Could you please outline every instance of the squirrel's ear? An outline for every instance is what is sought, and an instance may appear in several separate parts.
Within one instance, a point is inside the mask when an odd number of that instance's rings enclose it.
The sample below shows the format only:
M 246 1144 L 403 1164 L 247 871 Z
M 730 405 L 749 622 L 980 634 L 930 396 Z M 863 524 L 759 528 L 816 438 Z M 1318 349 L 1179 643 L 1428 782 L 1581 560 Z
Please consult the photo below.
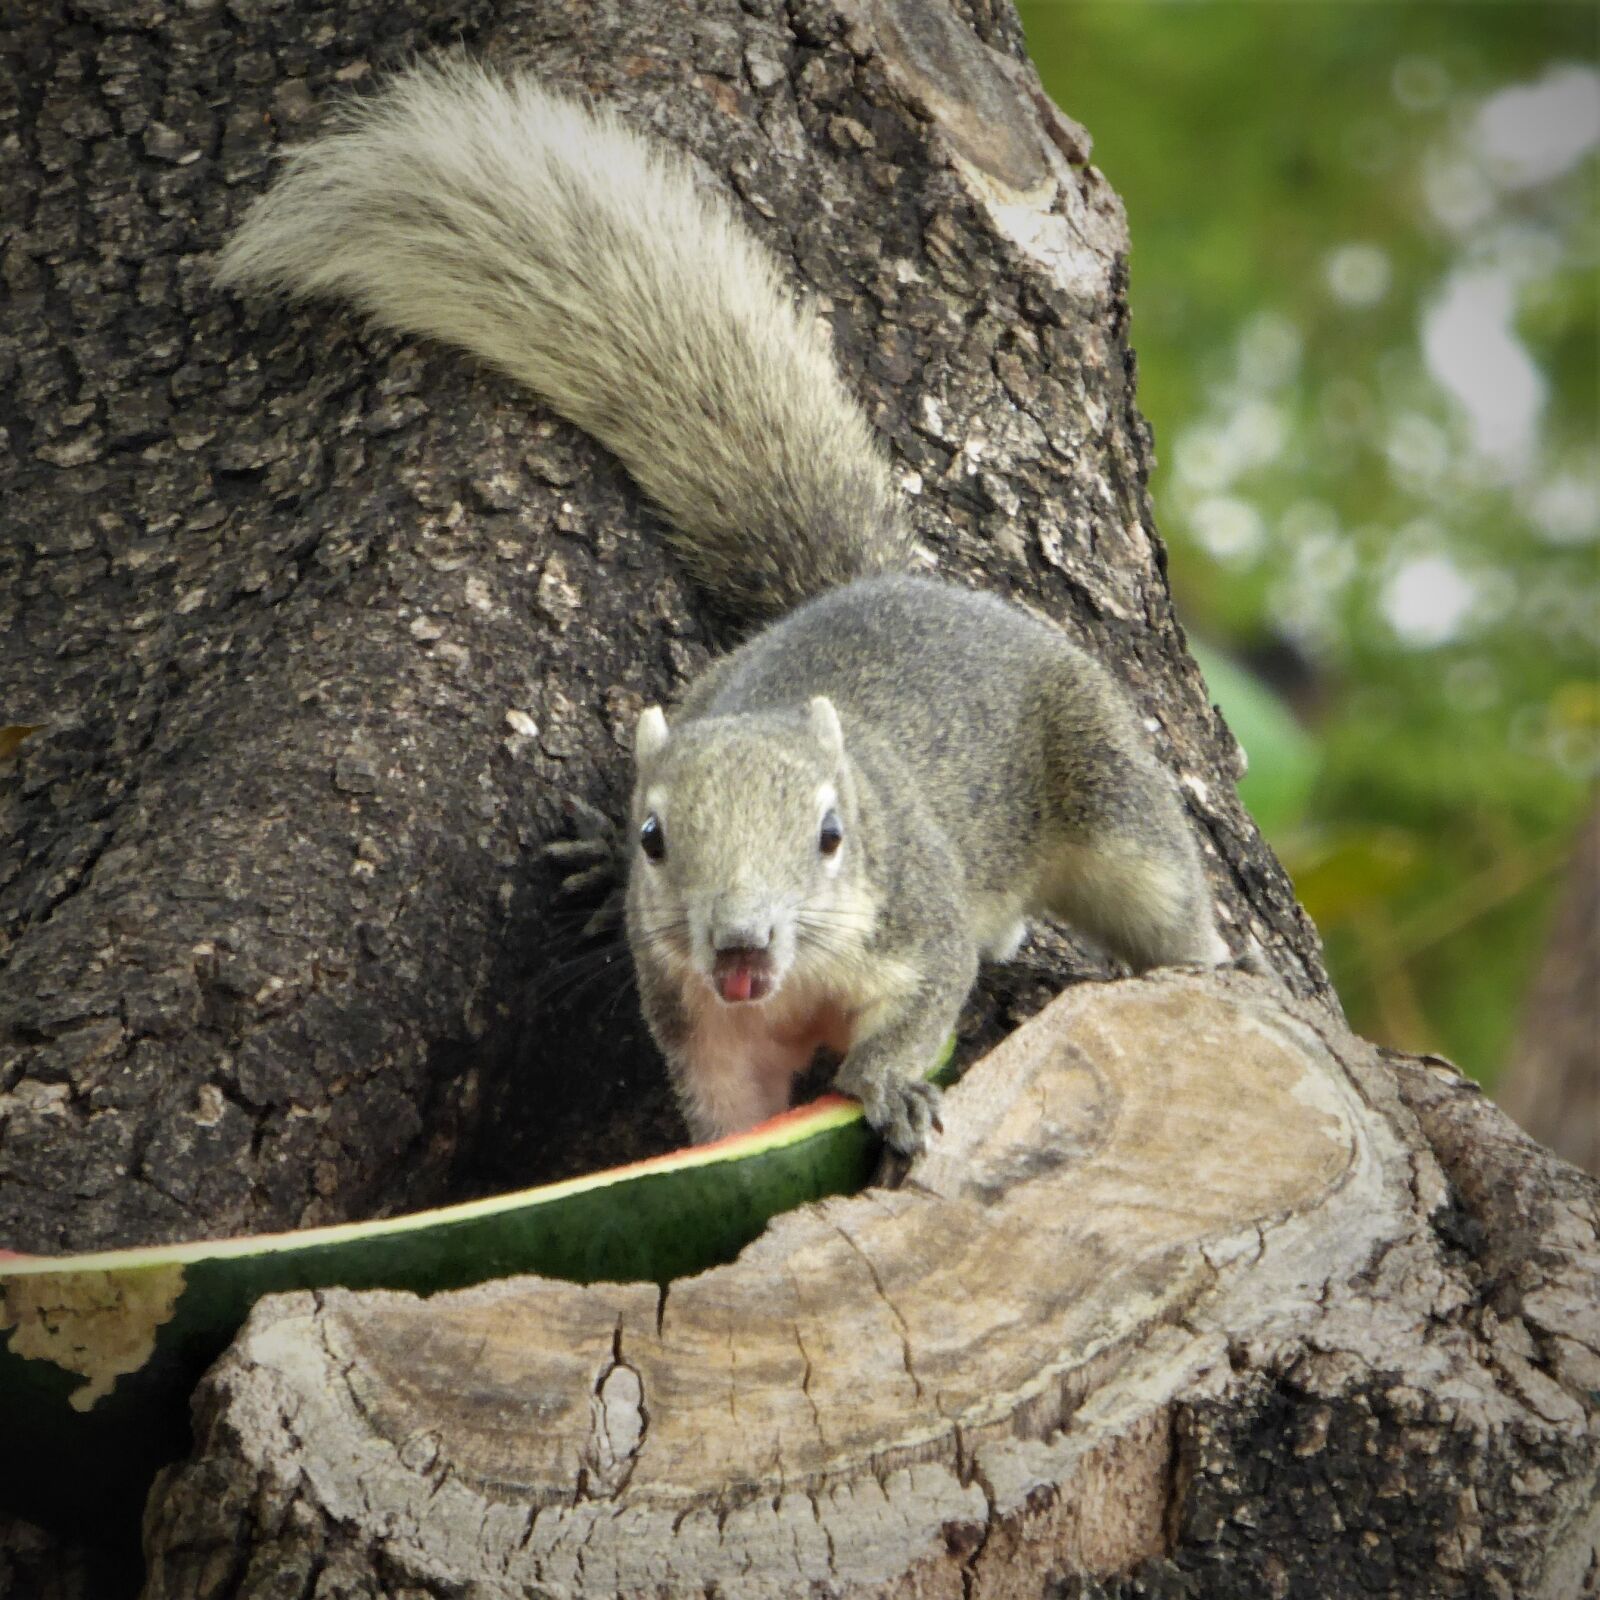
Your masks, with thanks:
M 831 700 L 825 696 L 814 696 L 809 703 L 809 720 L 812 733 L 825 748 L 835 755 L 843 755 L 843 738 L 841 724 L 836 710 Z
M 650 706 L 640 714 L 636 727 L 635 744 L 635 756 L 637 761 L 642 762 L 650 759 L 666 745 L 669 735 L 668 726 L 663 712 L 659 706 Z

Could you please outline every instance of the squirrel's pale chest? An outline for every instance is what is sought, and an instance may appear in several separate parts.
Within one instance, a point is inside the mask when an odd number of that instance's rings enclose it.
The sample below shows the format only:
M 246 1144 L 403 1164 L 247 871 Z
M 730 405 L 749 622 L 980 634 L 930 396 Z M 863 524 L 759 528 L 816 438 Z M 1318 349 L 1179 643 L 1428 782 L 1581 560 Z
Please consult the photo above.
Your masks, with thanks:
M 749 1127 L 788 1108 L 793 1080 L 808 1069 L 819 1047 L 845 1055 L 857 1031 L 857 1016 L 840 998 L 797 983 L 783 989 L 769 1001 L 759 1004 L 725 1005 L 708 992 L 692 1007 L 687 1045 L 677 1065 L 682 1084 L 699 1107 L 723 1129 Z

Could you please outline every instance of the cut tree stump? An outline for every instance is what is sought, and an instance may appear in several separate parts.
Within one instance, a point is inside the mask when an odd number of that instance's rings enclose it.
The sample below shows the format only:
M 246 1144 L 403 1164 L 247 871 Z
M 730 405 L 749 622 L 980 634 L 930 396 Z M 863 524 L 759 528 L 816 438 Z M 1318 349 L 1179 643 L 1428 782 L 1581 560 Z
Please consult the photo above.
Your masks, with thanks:
M 1547 1158 L 1538 1203 L 1561 1214 L 1520 1321 L 1482 1307 L 1455 1232 L 1459 1208 L 1388 1063 L 1259 979 L 1174 976 L 1073 989 L 989 1055 L 948 1095 L 944 1134 L 899 1187 L 821 1203 L 781 1217 L 735 1262 L 668 1288 L 513 1279 L 433 1298 L 335 1292 L 267 1300 L 198 1393 L 198 1457 L 159 1482 L 148 1516 L 149 1600 L 303 1594 L 443 1596 L 997 1596 L 1112 1592 L 1202 1595 L 1478 1594 L 1568 1600 L 1594 1579 L 1597 1437 L 1582 1394 L 1600 1378 L 1600 1279 L 1594 1187 Z M 1427 1117 L 1499 1117 L 1444 1067 L 1409 1066 Z

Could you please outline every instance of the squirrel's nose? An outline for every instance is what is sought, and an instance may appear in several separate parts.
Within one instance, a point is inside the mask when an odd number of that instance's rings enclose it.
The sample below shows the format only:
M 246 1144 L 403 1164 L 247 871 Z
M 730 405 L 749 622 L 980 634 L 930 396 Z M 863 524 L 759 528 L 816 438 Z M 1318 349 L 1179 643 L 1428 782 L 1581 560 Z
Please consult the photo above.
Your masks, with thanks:
M 711 932 L 711 942 L 714 952 L 719 954 L 734 950 L 758 952 L 767 950 L 771 944 L 773 932 L 773 920 L 771 916 L 758 913 L 749 908 L 732 908 L 716 917 Z

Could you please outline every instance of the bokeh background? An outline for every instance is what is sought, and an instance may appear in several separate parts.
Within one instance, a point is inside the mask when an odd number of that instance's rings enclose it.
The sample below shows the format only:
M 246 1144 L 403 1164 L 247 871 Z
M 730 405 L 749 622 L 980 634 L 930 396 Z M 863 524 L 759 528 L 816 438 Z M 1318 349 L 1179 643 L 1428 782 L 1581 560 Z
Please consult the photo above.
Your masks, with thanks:
M 1030 46 L 1053 99 L 1092 133 L 1095 156 L 1130 212 L 1133 335 L 1159 462 L 1153 488 L 1178 604 L 1214 691 L 1252 759 L 1243 791 L 1322 931 L 1339 991 L 1357 1031 L 1402 1048 L 1443 1052 L 1490 1087 L 1514 1050 L 1594 790 L 1600 718 L 1600 378 L 1600 6 L 1577 4 L 1355 0 L 1021 0 Z

